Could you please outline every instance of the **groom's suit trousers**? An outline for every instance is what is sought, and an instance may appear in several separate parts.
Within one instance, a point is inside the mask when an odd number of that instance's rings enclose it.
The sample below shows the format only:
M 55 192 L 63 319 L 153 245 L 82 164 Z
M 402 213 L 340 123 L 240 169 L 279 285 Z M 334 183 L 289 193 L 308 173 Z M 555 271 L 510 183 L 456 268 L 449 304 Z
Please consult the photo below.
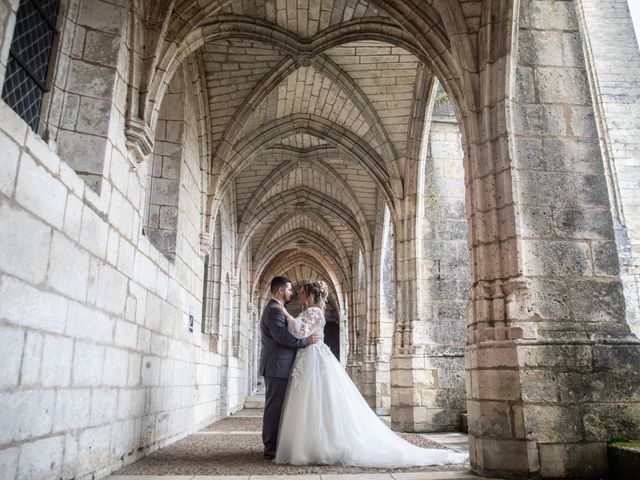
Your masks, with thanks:
M 278 433 L 282 411 L 288 383 L 288 378 L 279 378 L 264 376 L 266 390 L 265 395 L 265 407 L 263 419 L 262 439 L 263 439 L 265 453 L 275 454 L 277 446 Z

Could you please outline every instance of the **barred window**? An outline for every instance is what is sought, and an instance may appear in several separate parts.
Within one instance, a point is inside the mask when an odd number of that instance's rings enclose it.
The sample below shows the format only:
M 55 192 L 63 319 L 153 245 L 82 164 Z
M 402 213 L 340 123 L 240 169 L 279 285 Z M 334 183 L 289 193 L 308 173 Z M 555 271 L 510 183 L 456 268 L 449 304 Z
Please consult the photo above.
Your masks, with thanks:
M 55 27 L 59 0 L 21 0 L 17 14 L 15 30 L 11 46 L 2 95 L 2 99 L 23 118 L 32 129 L 37 130 L 43 94 L 47 91 L 46 82 L 49 61 L 54 38 L 56 31 Z

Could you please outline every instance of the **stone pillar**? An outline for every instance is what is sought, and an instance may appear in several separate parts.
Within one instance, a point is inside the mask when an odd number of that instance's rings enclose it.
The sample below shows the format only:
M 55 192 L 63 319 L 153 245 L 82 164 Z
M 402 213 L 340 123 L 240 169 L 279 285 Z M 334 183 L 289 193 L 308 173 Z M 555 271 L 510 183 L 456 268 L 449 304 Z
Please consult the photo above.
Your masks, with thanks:
M 355 250 L 353 256 L 352 279 L 350 313 L 348 348 L 347 357 L 347 372 L 357 387 L 361 390 L 362 384 L 361 376 L 362 372 L 365 346 L 366 336 L 365 326 L 366 320 L 366 306 L 367 304 L 366 293 L 367 288 L 365 282 L 366 276 L 363 255 L 360 250 Z
M 425 317 L 425 308 L 422 274 L 421 242 L 419 237 L 420 215 L 417 194 L 405 197 L 399 204 L 397 215 L 398 221 L 395 236 L 396 268 L 396 320 L 393 339 L 393 349 L 390 364 L 391 396 L 391 420 L 393 428 L 404 431 L 416 432 L 427 431 L 431 422 L 430 393 L 438 385 L 437 369 L 431 368 L 426 361 L 426 341 L 424 327 L 422 323 Z
M 520 5 L 516 59 L 487 57 L 482 79 L 499 85 L 500 72 L 513 72 L 514 98 L 499 89 L 483 89 L 483 110 L 467 118 L 468 152 L 467 193 L 470 207 L 473 286 L 469 306 L 468 344 L 466 354 L 471 464 L 475 470 L 486 474 L 533 475 L 545 478 L 600 477 L 607 473 L 606 441 L 616 437 L 640 437 L 640 345 L 627 326 L 606 181 L 574 2 L 523 0 Z
M 466 217 L 463 157 L 460 141 L 460 131 L 450 103 L 442 88 L 438 87 L 434 93 L 434 104 L 429 128 L 426 152 L 422 245 L 424 258 L 424 277 L 426 310 L 427 362 L 438 371 L 438 386 L 430 391 L 430 407 L 433 411 L 429 427 L 429 431 L 455 431 L 461 429 L 461 415 L 466 409 L 464 352 L 466 340 L 466 326 L 465 309 L 469 291 L 468 224 Z
M 376 356 L 375 361 L 376 383 L 376 412 L 385 416 L 390 414 L 391 398 L 391 386 L 390 363 L 392 352 L 392 339 L 394 332 L 396 302 L 395 279 L 395 270 L 394 229 L 390 218 L 389 211 L 385 207 L 385 227 L 383 233 L 380 280 L 379 322 L 376 340 Z
M 63 2 L 59 49 L 57 55 L 51 90 L 44 99 L 40 132 L 44 137 L 57 142 L 58 152 L 95 192 L 100 193 L 104 178 L 109 178 L 112 169 L 111 162 L 123 162 L 119 158 L 112 160 L 109 155 L 112 148 L 119 148 L 124 142 L 122 129 L 118 128 L 125 116 L 125 95 L 118 95 L 124 91 L 129 50 L 126 44 L 126 34 L 129 13 L 126 5 L 110 3 L 99 0 L 81 0 L 77 2 Z
M 381 415 L 388 415 L 390 406 L 390 378 L 389 365 L 395 313 L 395 278 L 393 265 L 394 259 L 393 236 L 393 226 L 391 222 L 389 209 L 384 201 L 379 201 L 373 253 L 372 276 L 370 295 L 369 321 L 367 327 L 363 367 L 363 376 L 366 380 L 362 392 L 372 409 Z

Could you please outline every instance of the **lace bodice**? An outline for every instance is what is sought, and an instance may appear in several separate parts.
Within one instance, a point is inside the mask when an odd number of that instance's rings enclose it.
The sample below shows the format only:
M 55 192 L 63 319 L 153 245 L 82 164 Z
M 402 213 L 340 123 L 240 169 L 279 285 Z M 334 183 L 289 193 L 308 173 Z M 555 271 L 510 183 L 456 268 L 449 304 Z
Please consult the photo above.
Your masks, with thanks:
M 314 333 L 318 333 L 323 341 L 324 335 L 325 318 L 322 309 L 315 307 L 309 307 L 296 317 L 287 314 L 288 331 L 297 338 L 305 338 Z

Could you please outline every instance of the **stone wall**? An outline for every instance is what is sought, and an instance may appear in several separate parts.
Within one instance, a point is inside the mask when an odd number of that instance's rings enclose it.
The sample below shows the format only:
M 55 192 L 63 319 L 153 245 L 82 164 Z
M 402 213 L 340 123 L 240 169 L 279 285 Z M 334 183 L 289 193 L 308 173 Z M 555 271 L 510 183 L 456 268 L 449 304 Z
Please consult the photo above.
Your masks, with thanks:
M 428 367 L 436 371 L 432 387 L 422 391 L 426 404 L 431 405 L 427 415 L 428 431 L 460 430 L 460 414 L 466 411 L 466 402 L 464 364 L 464 349 L 466 338 L 466 307 L 469 285 L 469 267 L 467 237 L 468 231 L 465 204 L 465 193 L 463 159 L 460 131 L 447 95 L 440 87 L 435 93 L 433 113 L 428 131 L 425 167 L 425 194 L 422 249 L 425 265 L 424 276 L 427 316 L 425 324 L 427 343 L 426 359 Z
M 500 229 L 491 226 L 489 214 L 471 230 L 473 242 L 493 248 L 496 233 L 504 235 L 505 243 L 516 239 L 513 249 L 504 247 L 490 255 L 475 256 L 486 270 L 479 272 L 478 262 L 473 262 L 472 314 L 466 355 L 471 463 L 476 470 L 557 478 L 601 477 L 607 474 L 606 443 L 616 437 L 634 438 L 640 434 L 637 370 L 640 348 L 625 319 L 625 301 L 621 284 L 604 164 L 601 153 L 575 2 L 520 1 L 513 83 L 505 124 L 510 127 L 508 164 L 502 163 L 493 180 L 509 187 L 498 189 L 490 212 Z M 483 207 L 471 211 L 478 219 Z M 486 281 L 490 271 L 497 281 Z M 483 199 L 476 188 L 476 198 Z
M 640 335 L 640 126 L 640 53 L 626 0 L 608 0 L 604 1 L 580 0 L 578 4 L 578 18 L 583 36 L 583 46 L 589 68 L 591 92 L 596 109 L 598 130 L 608 183 L 609 196 L 613 215 L 617 247 L 626 302 L 627 320 L 636 336 Z
M 184 150 L 184 157 L 191 160 L 198 147 L 196 136 L 195 152 L 193 152 L 193 139 L 185 136 L 185 121 L 194 121 L 195 113 L 191 102 L 186 102 L 184 72 L 181 68 L 175 74 L 164 98 L 159 114 L 153 156 L 149 159 L 150 164 L 147 174 L 147 192 L 144 219 L 144 231 L 153 245 L 170 260 L 175 260 L 177 233 L 178 203 L 180 188 L 180 177 L 183 154 L 183 143 L 190 146 L 191 150 Z M 190 132 L 198 132 L 194 125 L 190 125 Z M 191 191 L 187 188 L 185 194 Z M 198 159 L 196 155 L 196 167 Z
M 228 398 L 221 396 L 222 356 L 207 347 L 208 336 L 201 334 L 203 263 L 200 249 L 202 176 L 200 138 L 196 122 L 186 121 L 179 170 L 175 257 L 171 262 L 142 233 L 148 160 L 139 163 L 129 154 L 124 133 L 125 98 L 120 88 L 109 89 L 113 108 L 88 110 L 107 125 L 100 153 L 64 148 L 64 141 L 45 143 L 4 102 L 0 102 L 0 245 L 0 333 L 4 346 L 0 402 L 3 420 L 0 438 L 0 461 L 4 478 L 102 476 L 205 425 L 221 416 L 221 400 L 227 403 L 226 412 L 240 409 L 246 392 L 246 361 L 233 357 L 228 360 Z M 114 5 L 93 0 L 80 3 L 80 16 L 121 33 L 126 20 Z M 11 11 L 5 2 L 0 3 L 4 66 L 12 30 Z M 104 166 L 90 179 L 75 172 L 79 160 L 90 157 Z M 119 62 L 117 70 L 104 75 L 97 65 L 90 74 L 96 83 L 126 76 L 127 62 Z M 195 118 L 196 100 L 188 93 L 184 105 L 187 120 Z M 188 330 L 189 315 L 194 316 L 194 332 Z M 87 126 L 78 115 L 75 126 Z

